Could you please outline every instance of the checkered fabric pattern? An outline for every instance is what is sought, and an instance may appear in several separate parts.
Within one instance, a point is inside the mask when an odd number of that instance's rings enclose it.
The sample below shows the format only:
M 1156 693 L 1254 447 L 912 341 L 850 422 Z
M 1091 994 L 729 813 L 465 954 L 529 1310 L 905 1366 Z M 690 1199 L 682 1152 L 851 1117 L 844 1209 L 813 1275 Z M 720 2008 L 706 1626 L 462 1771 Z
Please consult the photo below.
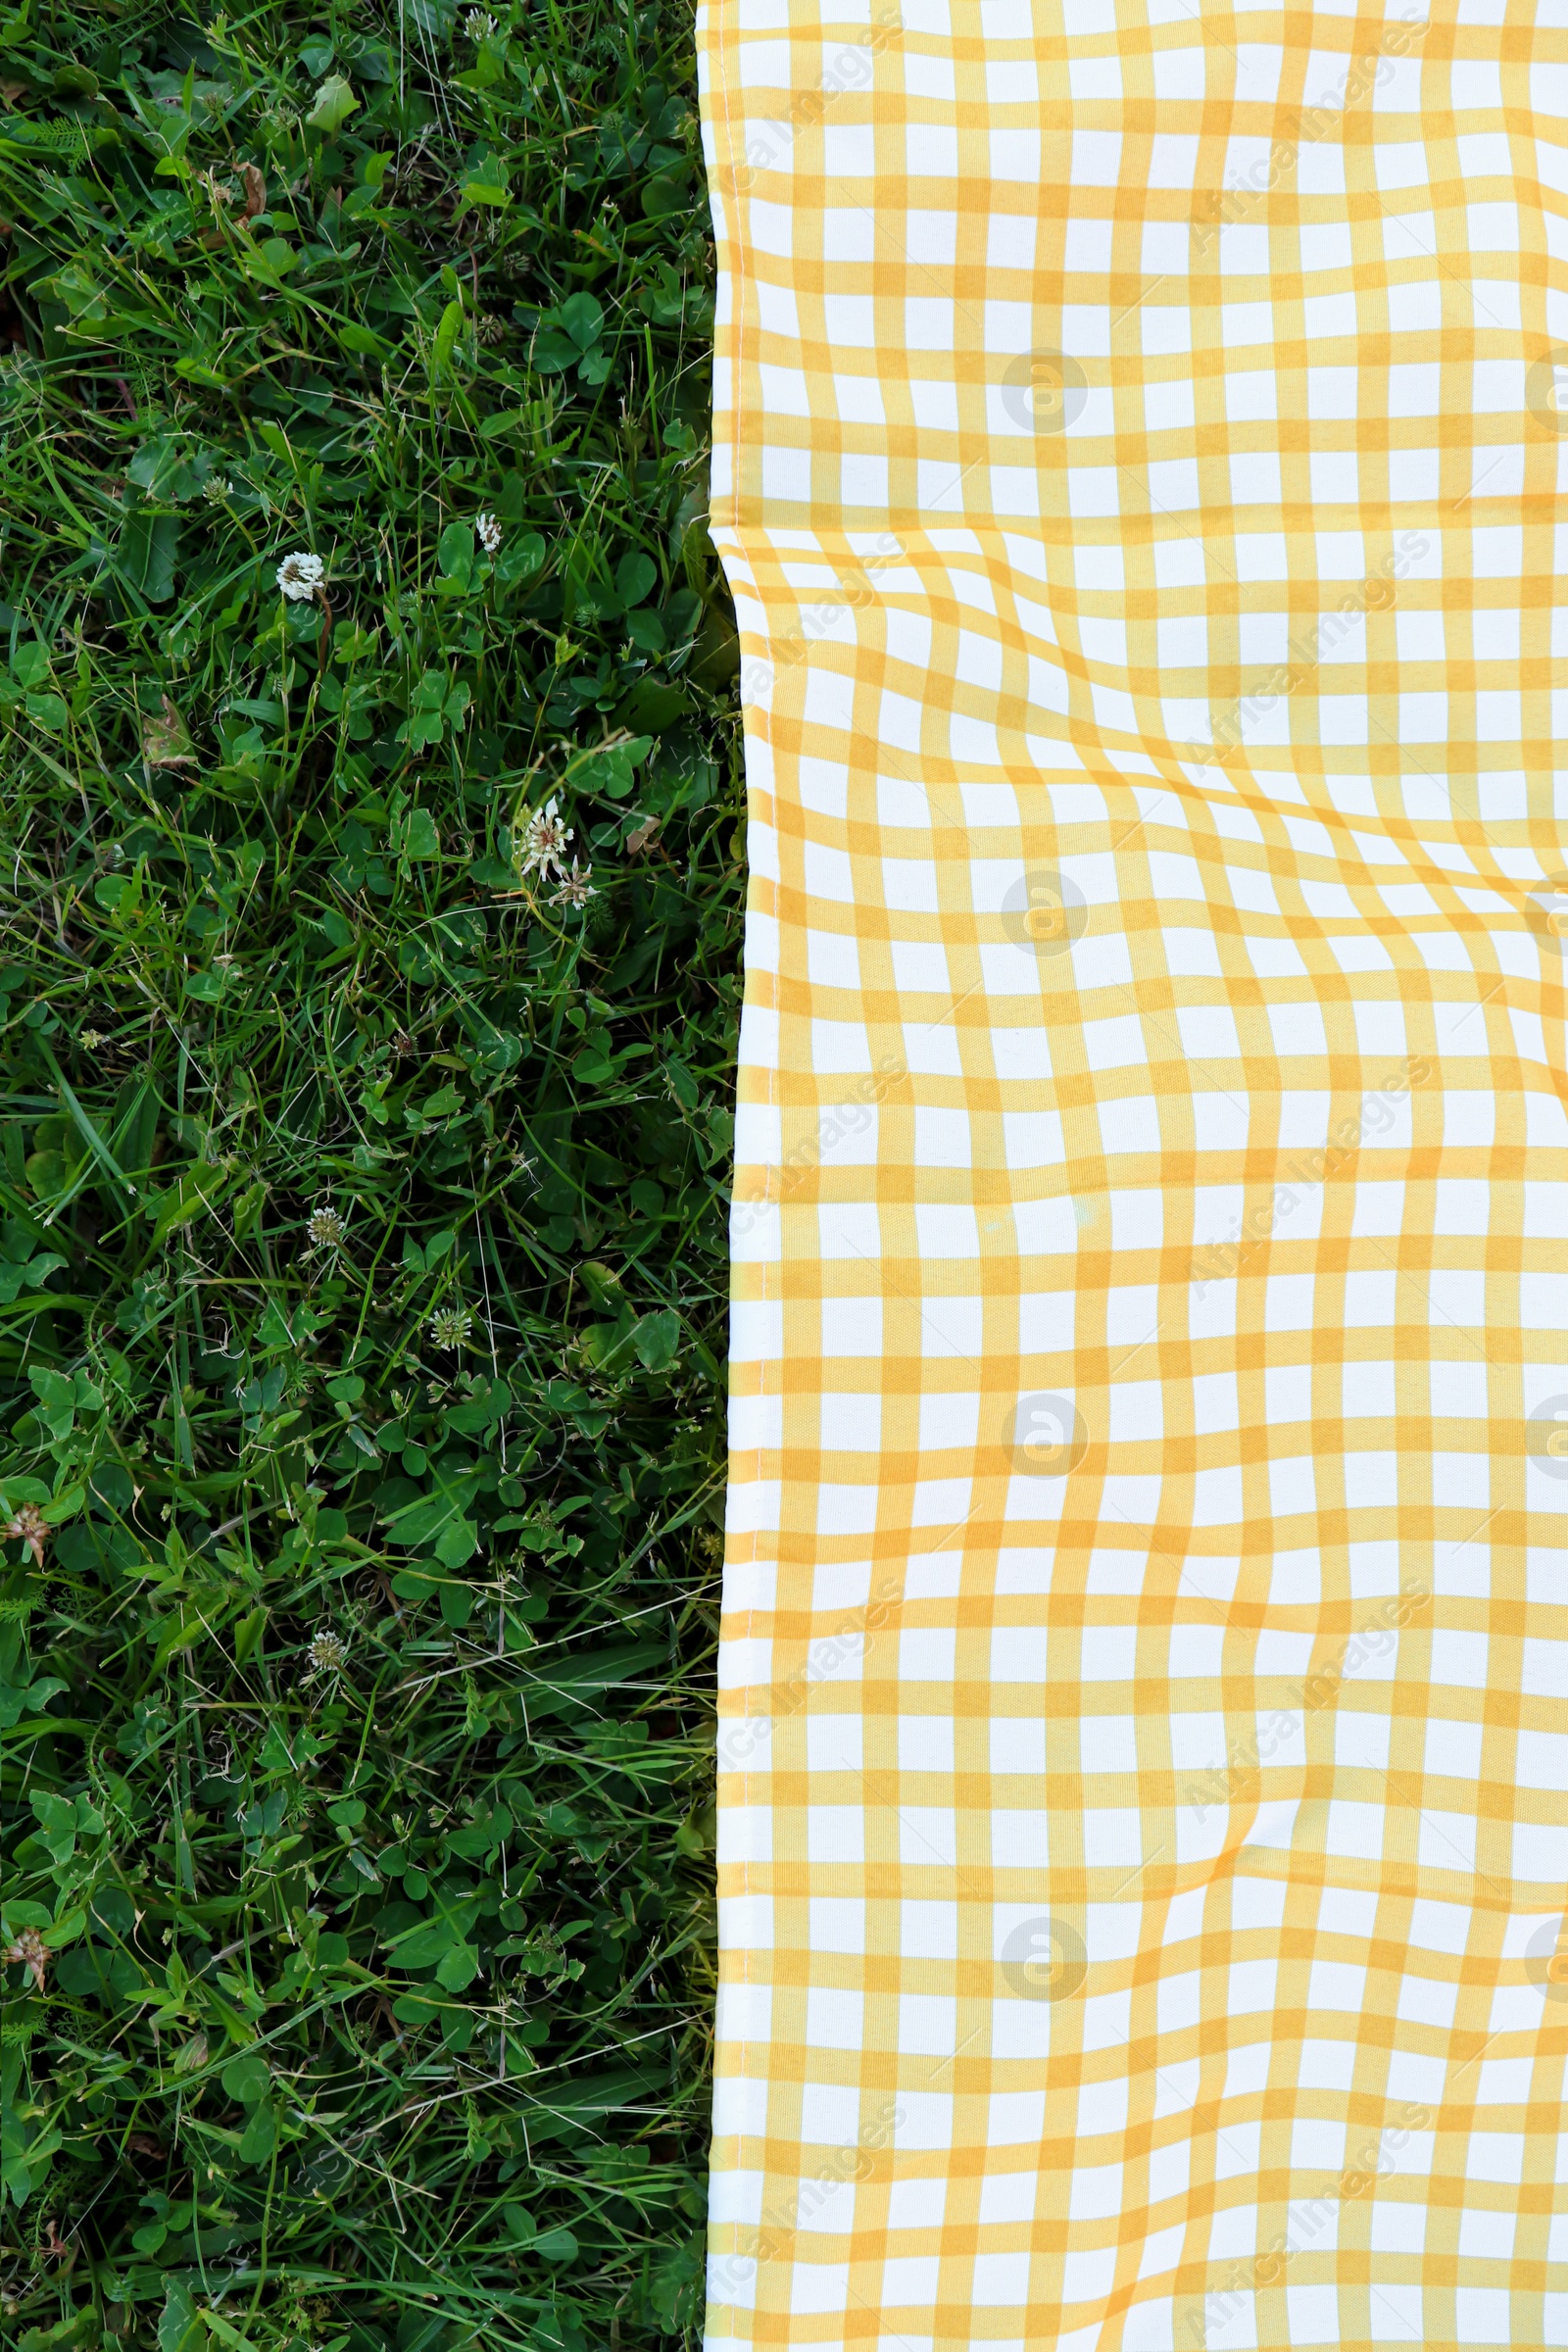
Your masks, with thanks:
M 712 514 L 743 631 L 751 873 L 733 1236 L 732 1440 L 719 1719 L 719 2003 L 709 2345 L 1182 2352 L 1188 2347 L 1568 2345 L 1568 0 L 1436 0 L 1432 17 L 1147 0 L 710 0 L 698 28 L 720 274 Z

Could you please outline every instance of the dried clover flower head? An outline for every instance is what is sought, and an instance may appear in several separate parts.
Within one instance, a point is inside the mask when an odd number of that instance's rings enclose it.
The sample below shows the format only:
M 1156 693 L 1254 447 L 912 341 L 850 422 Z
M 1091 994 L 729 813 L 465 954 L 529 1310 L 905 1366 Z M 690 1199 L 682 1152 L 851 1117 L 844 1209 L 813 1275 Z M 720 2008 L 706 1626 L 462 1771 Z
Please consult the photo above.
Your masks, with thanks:
M 23 1965 L 38 1990 L 44 1989 L 46 1973 L 51 1955 L 37 1929 L 29 1927 L 22 1930 L 13 1943 L 0 1952 L 0 1959 L 6 1963 Z
M 582 908 L 597 892 L 591 884 L 592 865 L 582 866 L 573 858 L 569 871 L 563 872 L 559 888 L 551 896 L 549 904 Z
M 25 1503 L 20 1506 L 0 1531 L 5 1540 L 22 1542 L 31 1553 L 36 1564 L 41 1567 L 44 1561 L 44 1547 L 50 1531 L 41 1511 L 35 1504 Z

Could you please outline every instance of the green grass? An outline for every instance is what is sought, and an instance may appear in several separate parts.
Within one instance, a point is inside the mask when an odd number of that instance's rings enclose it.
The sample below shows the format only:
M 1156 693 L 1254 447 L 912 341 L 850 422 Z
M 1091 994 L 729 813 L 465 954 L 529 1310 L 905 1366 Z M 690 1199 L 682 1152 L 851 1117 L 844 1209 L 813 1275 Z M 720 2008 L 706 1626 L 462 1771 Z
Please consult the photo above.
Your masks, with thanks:
M 436 0 L 272 1 L 202 23 L 143 0 L 0 7 L 0 1003 L 6 1066 L 0 1163 L 0 1715 L 5 1982 L 0 2295 L 8 2343 L 257 2352 L 596 2352 L 687 2339 L 698 2317 L 711 1927 L 710 1699 L 722 1477 L 723 1232 L 738 980 L 740 782 L 733 633 L 705 524 L 710 263 L 684 0 L 492 0 L 494 23 Z M 576 906 L 529 857 L 552 800 L 594 893 Z M 286 600 L 275 575 L 292 553 L 320 558 L 320 590 Z

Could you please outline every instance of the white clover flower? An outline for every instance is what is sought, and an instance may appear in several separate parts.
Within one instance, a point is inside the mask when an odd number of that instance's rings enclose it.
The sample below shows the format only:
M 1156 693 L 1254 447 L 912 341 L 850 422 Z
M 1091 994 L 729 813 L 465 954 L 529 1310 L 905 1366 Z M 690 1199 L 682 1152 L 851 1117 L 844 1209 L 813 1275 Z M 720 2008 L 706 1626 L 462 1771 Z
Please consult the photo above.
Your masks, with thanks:
M 212 504 L 220 504 L 232 494 L 232 484 L 228 477 L 220 474 L 210 476 L 204 486 L 203 495 L 206 501 Z
M 347 1665 L 349 1653 L 347 1645 L 337 1634 L 328 1630 L 317 1633 L 305 1648 L 312 1675 L 336 1675 Z
M 532 812 L 524 829 L 520 846 L 520 871 L 524 876 L 536 871 L 546 875 L 564 873 L 567 847 L 574 837 L 572 830 L 565 826 L 560 814 L 558 802 L 553 796 L 543 808 Z
M 581 867 L 574 857 L 568 871 L 563 873 L 560 887 L 552 896 L 549 903 L 555 906 L 568 906 L 580 908 L 598 892 L 591 886 L 591 865 Z
M 503 535 L 501 525 L 493 514 L 486 512 L 479 514 L 476 519 L 476 528 L 479 540 L 485 552 L 492 555 L 498 551 L 502 543 Z
M 289 554 L 277 567 L 276 582 L 284 597 L 292 601 L 312 601 L 323 586 L 325 575 L 325 564 L 317 554 L 301 551 Z
M 476 44 L 495 31 L 496 21 L 493 15 L 480 9 L 470 9 L 465 17 L 465 29 L 470 41 Z
M 473 1325 L 473 1315 L 465 1307 L 444 1307 L 436 1310 L 430 1317 L 429 1328 L 431 1341 L 439 1349 L 455 1349 L 465 1345 Z
M 347 1235 L 347 1226 L 341 1214 L 333 1207 L 326 1205 L 312 1212 L 307 1224 L 307 1235 L 313 1247 L 334 1249 L 341 1245 Z

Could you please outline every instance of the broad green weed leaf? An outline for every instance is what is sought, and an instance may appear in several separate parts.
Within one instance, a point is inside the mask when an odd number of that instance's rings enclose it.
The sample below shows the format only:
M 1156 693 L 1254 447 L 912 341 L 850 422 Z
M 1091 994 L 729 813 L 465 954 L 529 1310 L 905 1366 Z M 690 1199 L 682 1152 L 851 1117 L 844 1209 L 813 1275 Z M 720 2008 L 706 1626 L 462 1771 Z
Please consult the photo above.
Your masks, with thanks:
M 464 321 L 464 309 L 461 300 L 454 299 L 445 306 L 438 327 L 433 347 L 431 364 L 433 373 L 440 375 L 450 365 Z
M 317 92 L 314 103 L 306 119 L 308 125 L 329 136 L 341 129 L 361 103 L 347 78 L 340 74 L 334 74 L 322 81 Z
M 474 553 L 474 538 L 472 526 L 468 522 L 455 521 L 448 524 L 442 532 L 437 551 L 438 563 L 442 573 L 466 588 L 472 567 Z
M 588 293 L 576 293 L 562 303 L 557 314 L 560 325 L 570 338 L 580 352 L 586 353 L 601 337 L 604 325 L 604 313 L 598 301 Z
M 221 2087 L 230 2098 L 249 2107 L 255 2106 L 269 2095 L 272 2076 L 264 2056 L 258 2052 L 247 2052 L 232 2060 L 222 2069 Z

